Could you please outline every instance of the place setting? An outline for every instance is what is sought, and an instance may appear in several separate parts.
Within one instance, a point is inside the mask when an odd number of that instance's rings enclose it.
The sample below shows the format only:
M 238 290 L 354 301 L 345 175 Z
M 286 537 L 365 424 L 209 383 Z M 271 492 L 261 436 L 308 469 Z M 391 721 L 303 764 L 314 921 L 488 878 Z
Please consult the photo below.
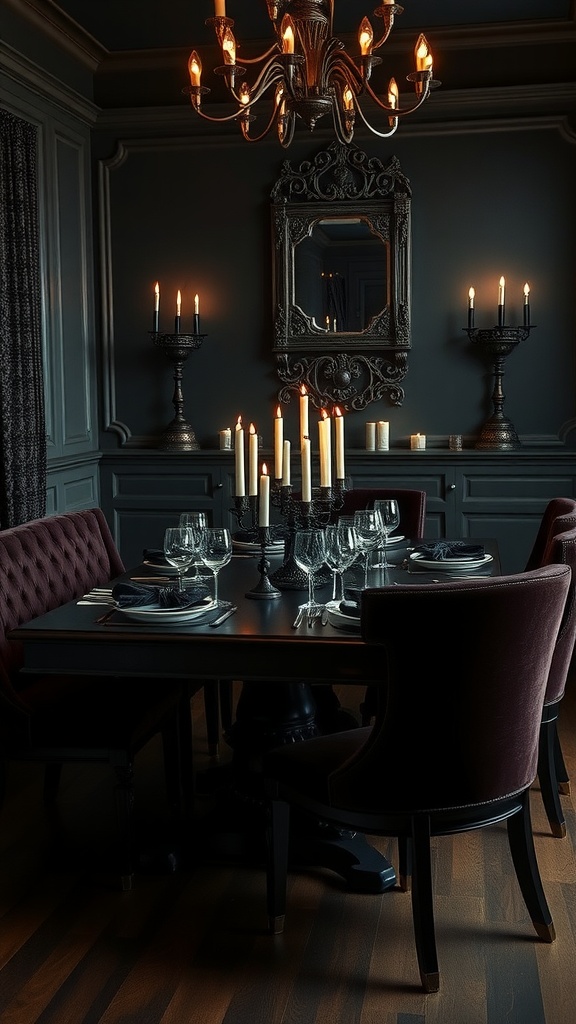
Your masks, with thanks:
M 440 540 L 435 542 L 422 543 L 414 547 L 409 553 L 403 566 L 411 573 L 426 573 L 431 572 L 452 578 L 456 578 L 471 573 L 475 575 L 491 575 L 492 570 L 493 556 L 486 551 L 483 544 L 473 542 Z

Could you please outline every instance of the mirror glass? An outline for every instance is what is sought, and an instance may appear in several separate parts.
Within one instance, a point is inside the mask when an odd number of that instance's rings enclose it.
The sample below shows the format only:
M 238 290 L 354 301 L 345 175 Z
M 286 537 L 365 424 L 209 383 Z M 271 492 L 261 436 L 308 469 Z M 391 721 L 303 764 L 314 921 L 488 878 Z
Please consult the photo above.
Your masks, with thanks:
M 366 217 L 351 216 L 321 217 L 310 224 L 310 232 L 294 248 L 294 291 L 293 302 L 310 320 L 314 329 L 335 333 L 358 333 L 364 331 L 378 314 L 382 313 L 389 302 L 389 242 L 379 235 Z

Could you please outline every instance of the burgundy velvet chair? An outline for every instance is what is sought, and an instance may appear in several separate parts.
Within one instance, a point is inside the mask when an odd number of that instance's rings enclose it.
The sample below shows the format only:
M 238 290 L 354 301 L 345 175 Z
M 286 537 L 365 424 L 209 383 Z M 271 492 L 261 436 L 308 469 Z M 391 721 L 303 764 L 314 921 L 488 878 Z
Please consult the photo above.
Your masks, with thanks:
M 525 567 L 526 572 L 542 565 L 547 546 L 552 537 L 556 534 L 570 529 L 576 525 L 576 500 L 565 497 L 558 497 L 550 500 L 546 507 L 541 520 L 534 543 Z M 556 520 L 562 516 L 562 523 L 556 524 Z
M 423 585 L 404 585 L 363 591 L 361 607 L 362 638 L 374 647 L 374 665 L 381 665 L 387 696 L 373 726 L 320 737 L 270 751 L 264 758 L 266 785 L 271 798 L 267 838 L 267 887 L 270 928 L 282 932 L 285 912 L 290 807 L 340 828 L 398 838 L 400 887 L 412 889 L 412 910 L 417 956 L 423 988 L 431 993 L 440 987 L 434 923 L 430 838 L 507 822 L 508 840 L 518 882 L 537 935 L 546 942 L 556 937 L 539 875 L 531 828 L 529 791 L 537 772 L 539 734 L 545 690 L 570 583 L 570 569 L 562 564 L 515 575 Z M 388 891 L 383 902 L 396 898 Z
M 175 813 L 181 813 L 183 796 L 191 800 L 191 765 L 183 757 L 191 758 L 191 725 L 189 696 L 181 686 L 163 679 L 133 679 L 119 674 L 117 678 L 22 674 L 22 645 L 7 638 L 12 629 L 105 583 L 125 570 L 102 511 L 93 509 L 46 517 L 0 532 L 0 761 L 0 806 L 5 792 L 5 767 L 12 760 L 39 762 L 45 765 L 44 798 L 56 798 L 62 764 L 74 762 L 103 763 L 112 766 L 116 777 L 116 802 L 119 838 L 118 870 L 122 888 L 131 888 L 134 866 L 132 815 L 134 799 L 134 762 L 136 754 L 156 735 L 162 735 L 167 788 Z
M 552 537 L 542 557 L 542 565 L 563 563 L 571 568 L 572 579 L 561 628 L 557 640 L 546 689 L 540 734 L 538 774 L 543 802 L 553 835 L 562 839 L 566 834 L 566 825 L 559 794 L 563 782 L 565 792 L 568 779 L 558 734 L 558 717 L 574 652 L 576 636 L 576 525 L 571 529 Z M 561 516 L 555 520 L 555 524 L 564 524 L 567 517 Z

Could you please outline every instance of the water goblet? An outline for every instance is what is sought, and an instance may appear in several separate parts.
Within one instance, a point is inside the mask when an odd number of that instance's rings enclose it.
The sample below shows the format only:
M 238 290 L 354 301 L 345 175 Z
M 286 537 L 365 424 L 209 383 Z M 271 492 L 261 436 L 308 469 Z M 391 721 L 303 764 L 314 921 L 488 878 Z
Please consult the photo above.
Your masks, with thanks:
M 314 572 L 318 572 L 326 561 L 326 548 L 324 530 L 320 529 L 305 529 L 296 531 L 294 542 L 294 558 L 298 566 L 306 573 L 308 582 L 308 602 L 306 606 L 309 626 L 321 608 L 315 603 L 314 584 Z
M 195 510 L 194 511 L 181 513 L 179 519 L 179 525 L 182 527 L 187 527 L 192 530 L 193 535 L 196 546 L 196 551 L 194 559 L 195 575 L 200 576 L 199 567 L 202 563 L 200 556 L 200 546 L 203 533 L 208 527 L 208 519 L 205 511 Z
M 354 526 L 358 539 L 358 546 L 364 557 L 364 588 L 368 588 L 368 573 L 371 554 L 377 548 L 382 536 L 382 527 L 380 513 L 374 509 L 357 510 L 354 514 Z
M 186 527 L 170 527 L 165 530 L 163 549 L 167 562 L 178 570 L 178 591 L 184 592 L 184 575 L 186 571 L 193 563 L 196 549 L 192 531 Z
M 202 533 L 199 551 L 202 561 L 212 572 L 214 579 L 214 603 L 219 605 L 218 590 L 218 572 L 232 559 L 232 541 L 230 531 L 225 528 L 211 527 L 205 529 Z
M 377 563 L 377 567 L 386 570 L 390 567 L 387 558 L 387 548 L 388 536 L 399 526 L 400 518 L 398 503 L 396 499 L 377 499 L 374 503 L 374 507 L 380 514 L 382 525 L 382 536 L 381 540 L 383 553 L 383 561 Z
M 344 600 L 344 573 L 353 563 L 358 555 L 358 543 L 353 524 L 340 519 L 335 525 L 330 525 L 325 529 L 326 539 L 326 561 L 333 573 L 333 586 L 332 601 L 336 600 L 338 596 L 338 589 L 340 594 L 339 600 Z M 340 583 L 339 589 L 337 585 L 338 578 Z

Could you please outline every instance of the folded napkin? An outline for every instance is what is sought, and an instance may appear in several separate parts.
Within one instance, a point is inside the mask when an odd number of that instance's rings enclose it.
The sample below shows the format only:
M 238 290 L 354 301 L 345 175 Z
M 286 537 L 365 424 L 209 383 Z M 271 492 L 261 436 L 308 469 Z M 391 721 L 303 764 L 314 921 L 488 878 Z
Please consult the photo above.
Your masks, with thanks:
M 413 548 L 414 552 L 421 554 L 428 560 L 441 561 L 452 559 L 473 559 L 482 558 L 485 554 L 484 546 L 480 544 L 472 544 L 459 541 L 439 541 L 429 544 L 422 544 Z
M 209 588 L 204 584 L 194 584 L 187 587 L 184 591 L 180 591 L 174 586 L 163 587 L 128 583 L 117 583 L 112 590 L 112 596 L 119 608 L 136 608 L 146 606 L 152 606 L 160 608 L 188 608 L 202 603 L 210 594 Z
M 356 618 L 360 618 L 360 599 L 361 591 L 359 588 L 347 587 L 344 592 L 345 596 L 344 600 L 340 603 L 339 607 L 340 613 Z
M 144 560 L 153 562 L 160 565 L 171 566 L 162 549 L 153 549 L 145 548 L 143 551 L 143 556 Z

